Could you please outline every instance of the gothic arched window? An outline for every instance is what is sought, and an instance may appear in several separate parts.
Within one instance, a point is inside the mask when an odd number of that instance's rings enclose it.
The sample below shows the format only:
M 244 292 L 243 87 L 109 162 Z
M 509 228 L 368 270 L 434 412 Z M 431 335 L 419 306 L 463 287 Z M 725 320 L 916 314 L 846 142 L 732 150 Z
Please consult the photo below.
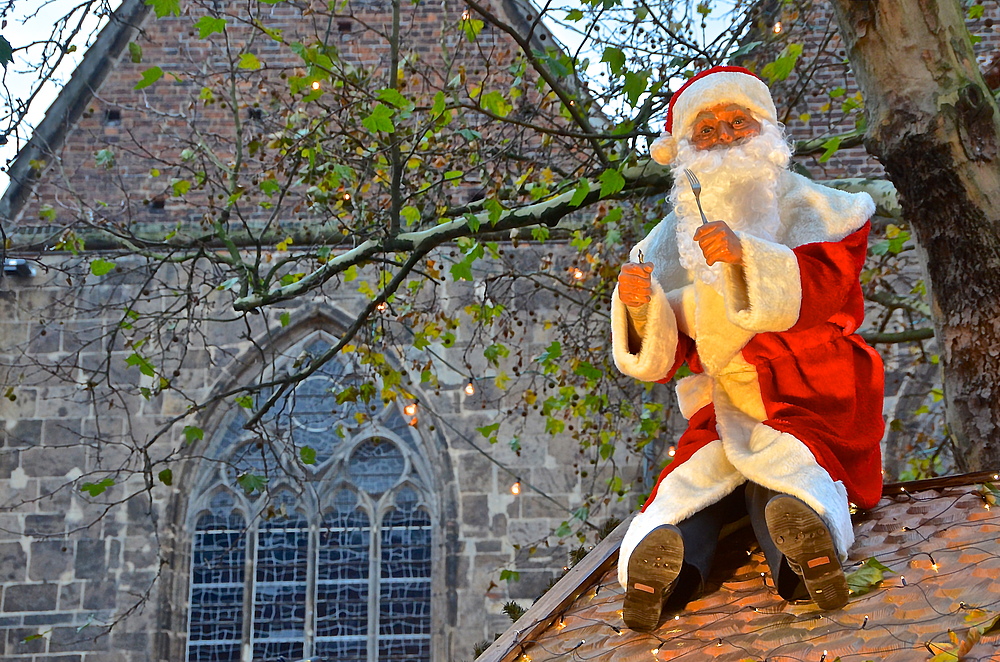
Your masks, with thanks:
M 333 362 L 302 382 L 276 408 L 269 418 L 267 439 L 248 434 L 238 413 L 211 445 L 206 470 L 201 474 L 189 510 L 193 534 L 187 655 L 188 662 L 291 662 L 308 657 L 345 662 L 431 659 L 431 590 L 433 526 L 432 477 L 419 437 L 395 405 L 373 406 L 355 395 L 359 386 L 350 367 Z M 330 345 L 325 339 L 312 339 L 303 350 L 315 356 Z M 247 490 L 247 476 L 265 487 Z

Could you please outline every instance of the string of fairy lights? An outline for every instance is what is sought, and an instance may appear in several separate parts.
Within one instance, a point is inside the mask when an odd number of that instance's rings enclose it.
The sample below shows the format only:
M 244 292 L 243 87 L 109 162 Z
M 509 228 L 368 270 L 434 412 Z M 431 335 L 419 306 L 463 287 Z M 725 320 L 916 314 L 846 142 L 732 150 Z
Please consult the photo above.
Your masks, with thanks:
M 974 650 L 950 660 L 1000 660 L 1000 585 L 994 579 L 1000 575 L 1000 516 L 990 510 L 996 499 L 993 490 L 975 485 L 949 488 L 930 494 L 909 492 L 905 487 L 865 514 L 857 526 L 856 567 L 861 567 L 868 553 L 888 570 L 870 592 L 854 597 L 845 609 L 825 613 L 808 604 L 795 605 L 781 600 L 762 567 L 764 555 L 758 550 L 748 551 L 745 563 L 704 601 L 672 615 L 653 633 L 632 632 L 621 620 L 622 593 L 614 570 L 605 573 L 598 583 L 565 609 L 536 640 L 517 643 L 512 655 L 497 659 L 531 662 L 619 659 L 641 662 L 718 659 L 748 662 L 863 662 L 870 660 L 910 662 L 957 650 L 960 645 Z M 518 633 L 530 631 L 537 623 L 517 624 Z M 740 558 L 741 550 L 727 549 L 731 560 Z

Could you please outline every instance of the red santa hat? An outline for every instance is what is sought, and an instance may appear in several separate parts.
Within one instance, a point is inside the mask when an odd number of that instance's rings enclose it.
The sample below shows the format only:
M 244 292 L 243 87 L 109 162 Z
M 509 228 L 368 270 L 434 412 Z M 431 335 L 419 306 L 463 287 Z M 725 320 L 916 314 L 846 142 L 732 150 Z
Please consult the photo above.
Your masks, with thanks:
M 736 66 L 716 66 L 700 73 L 688 80 L 670 99 L 665 131 L 650 147 L 650 155 L 658 163 L 668 165 L 672 163 L 677 153 L 677 138 L 690 136 L 690 132 L 698 113 L 703 109 L 725 103 L 733 103 L 747 108 L 757 120 L 776 122 L 776 109 L 768 87 L 760 78 L 745 68 Z

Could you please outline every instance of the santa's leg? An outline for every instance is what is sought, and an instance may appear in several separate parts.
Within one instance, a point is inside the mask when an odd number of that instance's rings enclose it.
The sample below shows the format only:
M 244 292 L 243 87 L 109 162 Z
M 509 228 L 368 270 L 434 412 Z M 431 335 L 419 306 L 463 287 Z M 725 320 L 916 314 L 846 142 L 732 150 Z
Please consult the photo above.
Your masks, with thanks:
M 780 493 L 748 481 L 746 485 L 746 507 L 755 536 L 762 551 L 772 575 L 772 580 L 780 596 L 786 600 L 809 600 L 809 594 L 801 577 L 792 570 L 784 555 L 775 544 L 768 529 L 764 510 L 769 500 Z
M 812 599 L 820 607 L 827 610 L 840 608 L 846 604 L 849 595 L 846 581 L 830 531 L 816 511 L 794 496 L 777 492 L 749 482 L 746 489 L 747 508 L 758 541 L 765 554 L 778 594 L 786 600 Z
M 724 526 L 742 518 L 745 512 L 743 491 L 739 488 L 728 496 L 674 525 L 661 525 L 648 532 L 638 543 L 627 559 L 627 579 L 623 609 L 623 620 L 630 629 L 649 632 L 658 625 L 663 608 L 680 609 L 700 593 L 711 568 L 720 534 Z

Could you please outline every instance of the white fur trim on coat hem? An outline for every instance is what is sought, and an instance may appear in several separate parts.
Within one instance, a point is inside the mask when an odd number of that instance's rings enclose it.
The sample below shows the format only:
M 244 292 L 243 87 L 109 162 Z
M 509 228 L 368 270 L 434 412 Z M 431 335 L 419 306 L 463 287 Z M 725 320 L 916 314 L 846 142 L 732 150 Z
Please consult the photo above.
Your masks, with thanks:
M 619 554 L 618 577 L 623 588 L 627 586 L 627 570 L 629 557 L 641 540 L 656 527 L 665 524 L 676 524 L 722 499 L 733 491 L 746 480 L 727 459 L 721 440 L 711 442 L 697 451 L 686 461 L 665 477 L 660 483 L 653 501 L 645 510 L 634 517 L 621 543 Z
M 756 332 L 779 332 L 787 330 L 795 324 L 799 316 L 802 296 L 801 279 L 797 258 L 791 248 L 744 233 L 738 232 L 743 252 L 743 267 L 728 265 L 724 271 L 726 287 L 726 315 L 730 322 L 746 330 Z
M 753 429 L 748 445 L 724 442 L 725 452 L 730 461 L 746 479 L 769 489 L 797 497 L 818 513 L 831 532 L 840 560 L 846 560 L 848 551 L 854 540 L 853 527 L 850 516 L 848 495 L 842 482 L 833 480 L 825 469 L 819 465 L 807 447 L 791 434 L 778 431 L 764 424 L 759 424 Z
M 612 333 L 613 357 L 617 367 L 623 373 L 643 381 L 656 381 L 665 377 L 673 365 L 677 348 L 678 334 L 676 321 L 673 311 L 661 286 L 654 279 L 651 284 L 653 292 L 649 305 L 642 343 L 639 353 L 633 354 L 629 351 L 627 307 L 618 296 L 617 286 L 612 296 Z

